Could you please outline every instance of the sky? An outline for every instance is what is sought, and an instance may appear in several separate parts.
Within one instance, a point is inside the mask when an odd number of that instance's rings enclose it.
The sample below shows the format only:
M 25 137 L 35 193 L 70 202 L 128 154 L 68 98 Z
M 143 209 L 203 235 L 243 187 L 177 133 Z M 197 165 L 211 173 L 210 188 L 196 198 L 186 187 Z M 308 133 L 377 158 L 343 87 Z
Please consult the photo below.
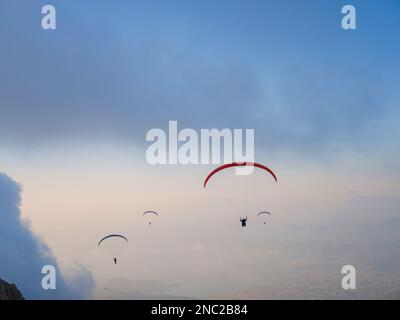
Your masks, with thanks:
M 397 257 L 400 197 L 399 179 L 399 60 L 400 4 L 395 0 L 350 1 L 357 11 L 357 30 L 343 30 L 341 9 L 348 1 L 307 0 L 303 1 L 112 1 L 50 1 L 57 11 L 57 30 L 45 31 L 41 28 L 41 9 L 48 1 L 0 0 L 0 171 L 2 175 L 0 221 L 2 226 L 13 214 L 14 238 L 7 238 L 12 245 L 0 249 L 0 257 L 9 257 L 5 266 L 0 266 L 0 277 L 24 288 L 30 298 L 237 298 L 275 299 L 284 298 L 399 298 L 400 261 Z M 170 120 L 178 120 L 178 128 L 255 129 L 255 160 L 274 169 L 279 183 L 257 170 L 251 176 L 236 176 L 231 173 L 220 173 L 205 190 L 201 184 L 214 165 L 149 165 L 146 160 L 146 132 L 153 128 L 167 129 Z M 53 296 L 31 287 L 32 280 L 24 278 L 22 267 L 12 274 L 8 271 L 22 264 L 9 252 L 20 251 L 33 258 L 40 245 L 46 245 L 67 287 L 84 277 L 85 289 L 57 289 Z M 130 239 L 129 244 L 119 255 L 120 263 L 114 266 L 111 253 L 97 246 L 98 239 L 108 233 L 123 233 Z M 341 266 L 353 264 L 358 272 L 358 289 L 350 292 L 341 289 Z M 157 210 L 160 214 L 150 226 L 141 214 L 147 210 Z M 265 210 L 272 212 L 265 225 L 255 214 Z M 249 215 L 249 227 L 241 228 L 237 217 Z M 34 275 L 39 262 L 26 260 Z M 29 237 L 26 243 L 19 242 L 20 237 Z

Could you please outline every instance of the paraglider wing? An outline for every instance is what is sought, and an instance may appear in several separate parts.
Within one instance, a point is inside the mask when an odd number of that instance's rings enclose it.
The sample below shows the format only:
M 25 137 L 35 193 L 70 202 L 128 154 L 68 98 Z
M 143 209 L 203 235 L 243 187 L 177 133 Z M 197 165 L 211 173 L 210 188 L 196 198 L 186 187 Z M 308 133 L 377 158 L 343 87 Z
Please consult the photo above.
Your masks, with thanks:
M 150 210 L 149 211 L 145 211 L 143 214 L 143 216 L 147 214 L 151 214 L 149 213 L 154 214 L 158 216 L 158 213 L 154 211 Z
M 259 216 L 263 214 L 266 214 L 271 215 L 271 213 L 264 211 L 261 212 L 256 215 Z
M 222 165 L 211 172 L 206 178 L 204 182 L 204 188 L 206 187 L 207 183 L 212 176 L 218 172 L 225 169 L 233 167 L 248 166 L 253 166 L 264 170 L 271 174 L 275 181 L 277 182 L 277 178 L 275 174 L 272 170 L 267 167 L 263 165 L 258 163 L 246 162 L 233 162 L 235 163 L 226 164 Z
M 101 243 L 105 240 L 109 238 L 116 237 L 122 238 L 123 239 L 127 241 L 128 243 L 128 239 L 125 237 L 121 235 L 117 234 L 110 234 L 112 235 L 108 235 L 103 238 L 99 241 L 98 245 L 99 247 Z

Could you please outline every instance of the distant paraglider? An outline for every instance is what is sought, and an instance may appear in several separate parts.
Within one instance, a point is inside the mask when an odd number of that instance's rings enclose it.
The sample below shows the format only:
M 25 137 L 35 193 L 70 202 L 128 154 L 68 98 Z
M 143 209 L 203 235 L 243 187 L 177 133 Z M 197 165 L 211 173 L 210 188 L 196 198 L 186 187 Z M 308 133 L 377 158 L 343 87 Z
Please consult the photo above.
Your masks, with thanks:
M 124 241 L 128 242 L 128 240 L 125 236 L 118 234 L 111 234 L 102 238 L 98 243 L 98 247 L 100 247 L 100 246 L 105 240 L 114 239 L 114 238 L 119 239 L 126 240 Z M 113 257 L 114 264 L 117 264 L 117 257 Z
M 220 166 L 211 172 L 206 178 L 204 182 L 203 187 L 205 188 L 210 178 L 218 172 L 225 169 L 233 167 L 249 166 L 253 166 L 264 170 L 270 174 L 271 174 L 275 181 L 277 182 L 277 178 L 274 172 L 270 169 L 262 164 L 249 162 L 232 162 L 234 163 L 225 164 Z
M 242 225 L 242 227 L 246 227 L 248 218 L 247 219 L 247 215 L 246 218 L 243 218 L 239 217 L 240 219 L 240 221 Z
M 157 212 L 152 210 L 147 210 L 149 211 L 145 211 L 143 214 L 143 216 L 150 215 L 154 215 L 158 216 L 158 213 Z M 150 225 L 152 224 L 151 220 L 149 220 L 148 224 Z
M 261 211 L 263 212 L 259 212 L 257 215 L 258 217 L 266 214 L 269 215 L 271 215 L 271 213 L 266 211 Z M 265 224 L 266 224 L 265 220 L 264 223 Z

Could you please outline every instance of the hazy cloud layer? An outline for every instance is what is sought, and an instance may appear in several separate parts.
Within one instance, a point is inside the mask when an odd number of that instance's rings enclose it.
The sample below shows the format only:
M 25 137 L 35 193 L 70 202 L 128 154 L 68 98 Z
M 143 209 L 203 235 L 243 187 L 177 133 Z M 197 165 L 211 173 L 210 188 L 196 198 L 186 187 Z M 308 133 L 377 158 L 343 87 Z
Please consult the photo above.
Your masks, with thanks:
M 26 298 L 33 299 L 76 299 L 89 298 L 94 287 L 94 282 L 89 271 L 82 267 L 79 267 L 71 273 L 71 277 L 66 278 L 61 272 L 55 258 L 52 254 L 50 249 L 35 235 L 30 231 L 28 222 L 21 220 L 19 205 L 21 201 L 20 194 L 21 189 L 18 184 L 5 174 L 0 173 L 0 262 L 0 278 L 16 284 Z M 56 285 L 56 290 L 43 290 L 41 285 L 42 277 L 41 270 L 44 265 L 51 265 L 55 267 L 57 272 Z
M 316 22 L 309 4 L 299 5 L 290 2 L 302 15 L 301 24 L 293 13 L 274 2 L 254 2 L 246 6 L 229 3 L 230 11 L 225 11 L 227 3 L 213 4 L 211 11 L 201 4 L 180 2 L 168 9 L 162 2 L 153 6 L 140 1 L 135 3 L 122 1 L 112 6 L 102 2 L 87 2 L 78 6 L 72 3 L 54 1 L 58 11 L 58 30 L 45 33 L 40 27 L 40 1 L 19 4 L 15 1 L 5 1 L 0 16 L 0 34 L 4 43 L 0 58 L 1 75 L 0 80 L 0 146 L 34 146 L 52 143 L 61 143 L 70 138 L 79 143 L 87 141 L 115 141 L 142 145 L 147 129 L 155 127 L 167 128 L 167 120 L 179 120 L 181 126 L 206 128 L 243 127 L 256 128 L 257 145 L 273 150 L 306 153 L 311 149 L 328 150 L 335 147 L 374 150 L 384 140 L 388 151 L 397 145 L 399 132 L 392 121 L 399 118 L 397 103 L 399 96 L 393 80 L 398 79 L 398 62 L 393 58 L 399 49 L 387 34 L 387 25 L 398 31 L 399 25 L 390 14 L 385 21 L 375 21 L 375 32 L 379 37 L 379 47 L 386 52 L 371 52 L 377 45 L 365 38 L 365 28 L 353 34 L 343 34 L 343 30 L 333 28 L 339 7 L 329 5 L 320 8 L 321 19 Z M 392 3 L 379 10 L 391 12 Z M 17 19 L 8 12 L 19 12 Z M 320 24 L 318 28 L 311 28 L 316 23 Z

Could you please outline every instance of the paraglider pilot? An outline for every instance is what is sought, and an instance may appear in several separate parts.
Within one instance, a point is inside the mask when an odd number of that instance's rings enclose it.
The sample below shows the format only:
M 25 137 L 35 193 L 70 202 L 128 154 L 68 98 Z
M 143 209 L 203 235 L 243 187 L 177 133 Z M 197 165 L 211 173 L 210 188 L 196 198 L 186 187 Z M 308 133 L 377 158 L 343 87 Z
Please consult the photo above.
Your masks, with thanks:
M 242 227 L 246 227 L 247 217 L 246 215 L 246 218 L 241 218 L 240 216 L 240 222 L 242 223 Z

